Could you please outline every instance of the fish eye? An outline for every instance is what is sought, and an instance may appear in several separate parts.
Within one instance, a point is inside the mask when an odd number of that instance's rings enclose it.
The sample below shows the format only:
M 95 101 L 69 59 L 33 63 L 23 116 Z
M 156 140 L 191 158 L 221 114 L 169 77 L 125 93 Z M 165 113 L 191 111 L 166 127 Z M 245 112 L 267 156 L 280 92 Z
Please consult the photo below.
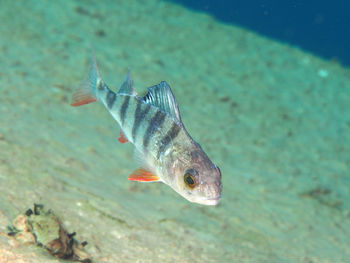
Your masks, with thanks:
M 187 187 L 190 187 L 188 188 L 193 189 L 195 186 L 195 180 L 194 176 L 187 172 L 188 173 L 185 173 L 184 177 L 184 181 Z
M 186 170 L 184 174 L 184 182 L 187 187 L 191 189 L 195 188 L 197 186 L 198 182 L 197 178 L 198 176 L 198 171 L 192 168 L 191 168 L 187 170 Z

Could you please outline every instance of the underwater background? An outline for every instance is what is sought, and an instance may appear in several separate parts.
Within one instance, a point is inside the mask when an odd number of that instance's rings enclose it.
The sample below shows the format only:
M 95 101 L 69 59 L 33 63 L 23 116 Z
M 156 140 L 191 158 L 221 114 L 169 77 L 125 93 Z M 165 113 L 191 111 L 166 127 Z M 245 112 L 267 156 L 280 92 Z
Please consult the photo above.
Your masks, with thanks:
M 221 22 L 240 26 L 268 37 L 297 46 L 314 54 L 328 59 L 337 60 L 348 67 L 350 66 L 350 54 L 349 50 L 350 42 L 350 18 L 349 14 L 350 6 L 350 2 L 346 0 L 335 0 L 331 2 L 323 0 L 293 0 L 289 1 L 271 0 L 254 0 L 236 1 L 218 0 L 214 1 L 210 0 L 171 0 L 194 10 L 201 11 L 212 15 Z
M 78 240 L 89 242 L 85 248 L 94 262 L 299 262 L 307 263 L 332 262 L 350 262 L 350 71 L 345 58 L 337 53 L 322 54 L 309 48 L 301 49 L 302 44 L 279 39 L 247 26 L 224 22 L 208 14 L 187 8 L 172 1 L 142 0 L 95 1 L 89 0 L 54 1 L 34 0 L 22 1 L 0 0 L 0 7 L 0 212 L 0 262 L 68 262 L 52 256 L 41 247 L 22 243 L 7 235 L 8 227 L 17 216 L 38 202 L 55 211 L 69 231 L 76 231 Z M 69 105 L 71 93 L 88 73 L 92 43 L 103 79 L 114 91 L 118 90 L 130 66 L 136 88 L 140 94 L 146 93 L 146 88 L 165 80 L 169 83 L 177 99 L 184 123 L 188 131 L 220 168 L 223 176 L 223 196 L 219 206 L 211 207 L 190 203 L 164 184 L 155 183 L 145 184 L 127 181 L 128 175 L 137 168 L 133 158 L 133 145 L 118 143 L 119 127 L 101 103 L 75 108 Z

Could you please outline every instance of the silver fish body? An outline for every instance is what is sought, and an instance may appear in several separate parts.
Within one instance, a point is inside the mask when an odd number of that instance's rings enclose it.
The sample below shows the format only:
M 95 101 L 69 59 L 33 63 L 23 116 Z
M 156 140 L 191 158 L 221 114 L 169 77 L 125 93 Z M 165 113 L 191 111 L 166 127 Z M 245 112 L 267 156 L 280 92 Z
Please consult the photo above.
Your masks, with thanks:
M 136 159 L 142 168 L 132 174 L 128 179 L 146 182 L 161 181 L 167 184 L 189 201 L 207 205 L 217 205 L 221 197 L 222 188 L 220 168 L 214 165 L 199 145 L 190 136 L 183 125 L 177 103 L 169 85 L 164 81 L 148 89 L 148 93 L 143 97 L 138 96 L 129 73 L 117 94 L 108 88 L 100 76 L 94 56 L 93 57 L 89 77 L 73 95 L 72 106 L 78 106 L 98 100 L 102 102 L 121 127 L 124 139 L 134 144 Z

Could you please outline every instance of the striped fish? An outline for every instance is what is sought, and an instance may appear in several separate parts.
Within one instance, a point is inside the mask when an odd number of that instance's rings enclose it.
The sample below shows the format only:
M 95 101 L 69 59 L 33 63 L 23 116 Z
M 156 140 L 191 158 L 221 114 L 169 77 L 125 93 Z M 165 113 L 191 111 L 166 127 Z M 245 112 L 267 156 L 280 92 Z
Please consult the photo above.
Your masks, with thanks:
M 220 201 L 222 189 L 220 169 L 209 159 L 198 143 L 193 140 L 186 130 L 181 118 L 177 103 L 169 85 L 164 81 L 148 89 L 148 93 L 143 97 L 138 96 L 129 72 L 119 91 L 115 93 L 104 83 L 99 72 L 94 54 L 93 55 L 89 75 L 72 96 L 71 106 L 78 106 L 90 103 L 98 100 L 102 102 L 121 127 L 120 137 L 118 140 L 122 143 L 130 142 L 135 145 L 135 160 L 139 162 L 140 168 L 136 170 L 129 176 L 129 180 L 144 182 L 160 181 L 168 185 L 189 201 L 206 205 L 216 205 Z

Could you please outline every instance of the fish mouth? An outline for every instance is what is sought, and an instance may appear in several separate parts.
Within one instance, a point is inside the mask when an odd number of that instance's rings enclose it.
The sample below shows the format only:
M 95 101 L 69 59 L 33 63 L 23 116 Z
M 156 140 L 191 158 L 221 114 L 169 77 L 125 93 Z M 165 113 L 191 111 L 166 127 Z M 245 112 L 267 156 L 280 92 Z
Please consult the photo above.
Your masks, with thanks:
M 210 198 L 198 200 L 197 203 L 204 205 L 209 205 L 214 206 L 218 204 L 221 198 L 222 197 L 219 197 L 215 198 Z

